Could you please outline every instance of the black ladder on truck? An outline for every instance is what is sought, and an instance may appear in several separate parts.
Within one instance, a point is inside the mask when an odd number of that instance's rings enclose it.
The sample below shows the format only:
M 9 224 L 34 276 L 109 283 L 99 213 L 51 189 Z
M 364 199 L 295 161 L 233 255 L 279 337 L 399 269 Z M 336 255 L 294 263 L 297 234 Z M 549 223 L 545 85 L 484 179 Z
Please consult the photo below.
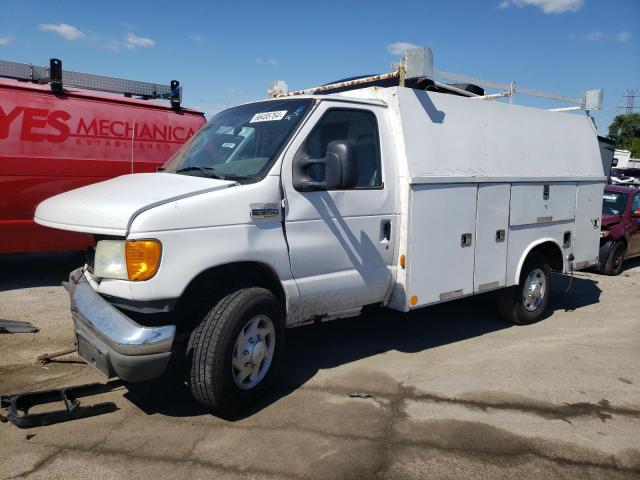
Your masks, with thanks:
M 53 92 L 61 94 L 65 85 L 88 90 L 122 94 L 128 97 L 138 97 L 144 99 L 168 99 L 174 108 L 180 108 L 182 93 L 182 88 L 177 80 L 172 80 L 169 85 L 165 85 L 78 72 L 62 70 L 62 60 L 52 58 L 48 67 L 38 66 L 26 63 L 22 63 L 0 60 L 0 77 L 8 78 L 42 84 L 50 84 Z

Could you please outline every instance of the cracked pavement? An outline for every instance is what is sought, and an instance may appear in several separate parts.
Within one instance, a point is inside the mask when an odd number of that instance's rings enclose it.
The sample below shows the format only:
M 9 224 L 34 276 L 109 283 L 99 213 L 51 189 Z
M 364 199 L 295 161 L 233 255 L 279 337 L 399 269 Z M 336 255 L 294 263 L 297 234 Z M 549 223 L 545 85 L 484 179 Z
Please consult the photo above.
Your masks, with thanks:
M 0 423 L 0 479 L 89 478 L 110 479 L 163 478 L 195 479 L 452 478 L 640 478 L 640 261 L 636 260 L 618 278 L 578 272 L 567 294 L 568 278 L 555 275 L 550 315 L 538 324 L 519 328 L 504 323 L 495 314 L 490 295 L 447 303 L 403 315 L 387 311 L 288 331 L 286 358 L 273 395 L 239 418 L 221 419 L 209 414 L 192 401 L 176 371 L 157 381 L 134 386 L 111 382 L 104 393 L 82 399 L 84 404 L 113 401 L 119 409 L 109 414 L 43 427 L 21 430 L 10 424 Z M 78 261 L 78 256 L 61 254 L 0 257 L 0 319 L 31 321 L 42 329 L 37 334 L 0 335 L 0 394 L 12 393 L 107 381 L 73 355 L 43 367 L 33 364 L 36 355 L 64 348 L 73 342 L 67 295 L 59 284 Z M 350 398 L 352 391 L 369 393 L 372 398 Z

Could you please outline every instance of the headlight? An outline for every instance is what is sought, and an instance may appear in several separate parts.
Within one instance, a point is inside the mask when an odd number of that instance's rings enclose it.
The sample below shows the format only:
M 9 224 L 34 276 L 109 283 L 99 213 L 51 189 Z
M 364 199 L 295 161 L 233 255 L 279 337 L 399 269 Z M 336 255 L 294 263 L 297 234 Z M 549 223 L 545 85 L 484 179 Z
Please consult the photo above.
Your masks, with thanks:
M 102 240 L 97 243 L 94 260 L 94 275 L 100 278 L 106 278 L 128 280 L 127 269 L 125 254 L 125 241 L 117 240 Z
M 156 240 L 102 240 L 97 243 L 94 264 L 94 273 L 96 277 L 103 278 L 139 281 L 148 280 L 156 274 L 160 264 L 161 252 L 161 243 Z
M 607 230 L 601 230 L 600 234 L 600 238 L 602 238 L 606 237 L 610 235 L 610 232 Z

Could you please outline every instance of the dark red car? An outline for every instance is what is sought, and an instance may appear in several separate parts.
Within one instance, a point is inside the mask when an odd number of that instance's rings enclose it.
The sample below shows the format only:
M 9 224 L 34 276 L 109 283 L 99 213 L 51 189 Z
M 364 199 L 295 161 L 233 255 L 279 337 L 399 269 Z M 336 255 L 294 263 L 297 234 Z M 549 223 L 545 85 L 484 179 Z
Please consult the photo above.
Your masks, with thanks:
M 624 259 L 640 255 L 640 189 L 615 185 L 606 185 L 603 197 L 603 212 L 601 226 L 600 251 L 599 255 L 600 261 L 599 267 L 600 271 L 608 275 L 617 275 L 622 271 Z

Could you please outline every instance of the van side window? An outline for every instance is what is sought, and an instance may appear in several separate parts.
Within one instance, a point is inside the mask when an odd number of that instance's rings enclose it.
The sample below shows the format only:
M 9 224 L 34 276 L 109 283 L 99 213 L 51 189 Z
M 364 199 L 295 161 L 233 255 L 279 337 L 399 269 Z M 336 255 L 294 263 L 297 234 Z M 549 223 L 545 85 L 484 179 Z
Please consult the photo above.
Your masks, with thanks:
M 636 209 L 640 209 L 640 193 L 636 193 L 633 199 L 631 206 L 631 212 L 632 212 Z
M 380 152 L 376 116 L 371 112 L 360 110 L 334 109 L 328 111 L 312 131 L 301 150 L 314 158 L 323 158 L 326 154 L 328 144 L 333 141 L 347 141 L 353 145 L 358 169 L 358 179 L 355 189 L 377 188 L 382 187 L 382 182 Z M 308 173 L 316 181 L 324 181 L 322 167 L 313 166 Z

